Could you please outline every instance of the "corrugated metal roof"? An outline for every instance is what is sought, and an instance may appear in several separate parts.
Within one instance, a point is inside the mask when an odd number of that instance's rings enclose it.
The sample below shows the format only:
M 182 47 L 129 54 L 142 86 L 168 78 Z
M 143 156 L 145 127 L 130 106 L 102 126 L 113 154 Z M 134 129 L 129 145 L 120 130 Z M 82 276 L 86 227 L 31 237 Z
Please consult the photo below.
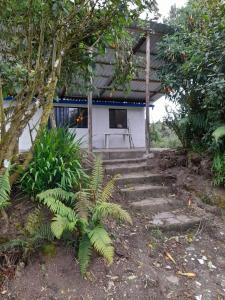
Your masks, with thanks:
M 96 57 L 96 62 L 95 75 L 93 79 L 94 88 L 93 93 L 93 98 L 100 99 L 117 99 L 123 101 L 124 99 L 131 102 L 136 100 L 145 102 L 145 67 L 146 45 L 146 38 L 143 36 L 144 30 L 139 27 L 130 27 L 131 33 L 134 37 L 133 48 L 133 54 L 135 57 L 136 77 L 130 82 L 130 87 L 129 92 L 123 90 L 123 87 L 114 87 L 113 82 L 115 78 L 114 72 L 115 64 L 115 50 L 111 48 L 107 48 L 105 55 Z M 167 25 L 151 22 L 150 26 L 153 31 L 151 34 L 151 45 L 150 50 L 151 56 L 150 85 L 151 102 L 154 102 L 162 96 L 161 88 L 161 84 L 156 73 L 164 62 L 157 60 L 157 43 L 159 42 L 163 35 L 169 33 L 169 28 Z M 74 94 L 68 95 L 76 98 L 85 98 L 88 96 L 76 91 Z

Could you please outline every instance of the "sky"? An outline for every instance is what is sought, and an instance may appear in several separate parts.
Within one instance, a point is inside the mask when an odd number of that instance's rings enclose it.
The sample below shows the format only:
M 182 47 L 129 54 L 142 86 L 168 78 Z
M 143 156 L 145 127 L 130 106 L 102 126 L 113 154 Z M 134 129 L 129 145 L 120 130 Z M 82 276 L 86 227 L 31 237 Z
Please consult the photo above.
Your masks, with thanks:
M 154 108 L 152 112 L 151 110 L 151 122 L 155 122 L 159 120 L 163 120 L 163 119 L 166 114 L 165 107 L 168 106 L 173 107 L 171 108 L 175 109 L 174 105 L 172 105 L 169 101 L 164 98 L 166 97 L 161 97 L 159 100 L 154 103 L 155 107 Z M 169 10 L 170 12 L 170 7 L 175 4 L 179 8 L 185 5 L 187 1 L 188 0 L 157 0 L 160 14 L 164 17 L 168 16 Z

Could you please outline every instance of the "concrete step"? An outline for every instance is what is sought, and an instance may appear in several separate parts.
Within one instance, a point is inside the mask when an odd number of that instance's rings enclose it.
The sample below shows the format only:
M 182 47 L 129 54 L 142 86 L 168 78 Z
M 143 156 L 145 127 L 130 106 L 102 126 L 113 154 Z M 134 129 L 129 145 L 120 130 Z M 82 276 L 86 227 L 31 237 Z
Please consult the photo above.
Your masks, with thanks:
M 170 189 L 168 187 L 164 186 L 156 185 L 145 184 L 141 185 L 135 185 L 131 187 L 122 188 L 120 189 L 124 196 L 129 200 L 141 200 L 145 199 L 149 197 L 160 197 L 169 193 Z
M 195 227 L 200 225 L 200 224 L 204 225 L 204 226 L 208 224 L 212 219 L 211 215 L 203 213 L 193 213 L 187 212 L 187 209 L 178 209 L 176 210 L 159 212 L 152 216 L 152 218 L 148 227 L 148 229 L 152 230 L 153 229 L 158 229 L 164 231 L 183 231 L 194 228 Z
M 128 159 L 137 158 L 141 158 L 145 155 L 146 151 L 144 148 L 138 149 L 139 148 L 133 149 L 125 149 L 119 148 L 121 149 L 104 149 L 94 150 L 94 152 L 96 156 L 100 156 L 102 160 L 121 159 Z
M 160 197 L 162 198 L 149 198 L 138 201 L 132 202 L 130 204 L 131 207 L 143 212 L 149 213 L 149 212 L 153 213 L 157 213 L 163 211 L 169 211 L 174 209 L 179 208 L 183 206 L 183 202 L 178 200 L 174 198 L 164 197 Z
M 146 183 L 157 184 L 163 185 L 170 184 L 174 183 L 176 181 L 176 177 L 168 175 L 158 174 L 153 174 L 147 171 L 143 172 L 138 172 L 140 173 L 135 172 L 127 174 L 122 174 L 120 178 L 117 180 L 117 184 L 120 186 L 124 186 L 128 184 L 142 184 Z
M 125 164 L 142 163 L 146 162 L 146 158 L 128 158 L 130 159 L 124 158 L 126 159 L 117 159 L 103 160 L 103 165 L 105 166 L 112 165 Z
M 119 164 L 105 167 L 106 173 L 110 175 L 123 174 L 135 172 L 141 172 L 147 170 L 148 167 L 147 166 L 145 163 L 132 163 L 128 164 L 119 165 L 121 164 Z

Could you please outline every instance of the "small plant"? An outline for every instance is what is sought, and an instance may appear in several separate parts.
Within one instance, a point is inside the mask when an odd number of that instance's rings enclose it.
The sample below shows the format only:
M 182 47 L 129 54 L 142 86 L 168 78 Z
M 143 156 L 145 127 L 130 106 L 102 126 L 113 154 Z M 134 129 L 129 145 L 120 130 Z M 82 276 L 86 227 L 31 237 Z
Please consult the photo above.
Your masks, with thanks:
M 5 251 L 13 249 L 21 249 L 21 258 L 26 259 L 30 256 L 31 253 L 35 251 L 44 245 L 42 244 L 46 241 L 50 242 L 54 240 L 54 236 L 51 230 L 49 223 L 44 223 L 43 215 L 40 208 L 35 208 L 27 217 L 26 221 L 21 233 L 21 237 L 16 239 L 11 240 L 0 244 L 0 251 Z
M 78 262 L 79 260 L 81 275 L 85 274 L 90 261 L 93 249 L 106 259 L 109 264 L 113 263 L 114 249 L 113 244 L 109 234 L 106 229 L 103 222 L 108 218 L 112 218 L 118 221 L 126 221 L 132 223 L 130 215 L 117 204 L 108 202 L 110 199 L 114 190 L 116 177 L 111 180 L 103 187 L 103 168 L 100 160 L 96 159 L 92 173 L 87 187 L 74 194 L 70 192 L 65 191 L 60 188 L 44 191 L 37 196 L 40 202 L 46 205 L 54 215 L 51 225 L 52 231 L 56 238 L 60 239 L 64 232 L 70 231 L 78 233 Z
M 10 196 L 11 188 L 9 178 L 9 168 L 7 168 L 2 175 L 1 173 L 0 176 L 0 210 L 5 209 L 10 204 L 9 199 L 10 201 Z
M 81 160 L 82 160 L 80 148 L 80 142 L 76 140 L 76 135 L 63 128 L 56 128 L 58 129 L 44 130 L 35 144 L 33 158 L 28 168 L 21 179 L 21 184 L 22 190 L 29 194 L 35 195 L 40 192 L 51 188 L 60 187 L 66 190 L 75 189 L 79 187 L 80 183 L 84 180 L 86 176 L 81 166 Z
M 219 186 L 220 185 L 225 186 L 225 154 L 217 153 L 214 158 L 212 167 L 214 175 L 213 181 L 215 185 Z

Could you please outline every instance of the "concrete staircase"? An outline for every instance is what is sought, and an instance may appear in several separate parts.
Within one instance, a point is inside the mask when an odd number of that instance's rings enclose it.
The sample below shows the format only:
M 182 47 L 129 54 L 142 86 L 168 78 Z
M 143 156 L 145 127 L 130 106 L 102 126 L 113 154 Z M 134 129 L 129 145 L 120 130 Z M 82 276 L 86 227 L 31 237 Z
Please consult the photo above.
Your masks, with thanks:
M 121 174 L 120 178 L 118 179 L 118 183 L 121 193 L 125 200 L 127 200 L 131 209 L 142 213 L 149 218 L 149 228 L 152 229 L 157 228 L 161 230 L 184 230 L 197 225 L 209 218 L 207 217 L 203 211 L 199 211 L 195 212 L 186 206 L 188 205 L 184 203 L 176 197 L 176 180 L 173 176 L 151 173 L 150 169 L 141 151 L 139 155 L 135 151 L 135 156 L 129 155 L 128 159 L 124 153 L 117 153 L 117 156 L 108 157 L 103 161 L 107 175 Z

